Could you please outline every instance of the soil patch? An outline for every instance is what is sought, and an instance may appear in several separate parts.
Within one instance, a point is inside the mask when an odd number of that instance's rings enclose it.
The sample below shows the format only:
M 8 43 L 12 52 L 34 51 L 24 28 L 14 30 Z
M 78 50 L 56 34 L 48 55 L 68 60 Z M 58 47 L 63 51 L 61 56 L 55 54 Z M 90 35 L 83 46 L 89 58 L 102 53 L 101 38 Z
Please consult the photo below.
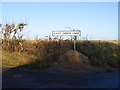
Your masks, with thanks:
M 58 65 L 59 65 L 65 68 L 77 70 L 90 70 L 92 68 L 89 63 L 89 58 L 81 53 L 75 50 L 70 50 L 65 53 L 59 56 Z

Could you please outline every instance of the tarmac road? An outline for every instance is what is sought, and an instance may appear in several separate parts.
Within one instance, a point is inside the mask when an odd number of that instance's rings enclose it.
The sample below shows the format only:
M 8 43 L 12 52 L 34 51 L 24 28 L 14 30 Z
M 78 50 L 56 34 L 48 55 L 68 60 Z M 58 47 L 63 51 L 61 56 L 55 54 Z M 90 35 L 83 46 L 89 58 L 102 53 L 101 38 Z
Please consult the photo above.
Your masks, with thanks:
M 119 84 L 120 78 L 118 78 L 118 74 L 120 74 L 120 70 L 116 69 L 111 71 L 107 70 L 95 71 L 88 72 L 70 71 L 63 71 L 51 69 L 44 69 L 38 70 L 26 68 L 18 68 L 20 67 L 14 68 L 9 68 L 3 67 L 2 76 L 2 88 L 116 88 L 120 87 L 120 82 Z

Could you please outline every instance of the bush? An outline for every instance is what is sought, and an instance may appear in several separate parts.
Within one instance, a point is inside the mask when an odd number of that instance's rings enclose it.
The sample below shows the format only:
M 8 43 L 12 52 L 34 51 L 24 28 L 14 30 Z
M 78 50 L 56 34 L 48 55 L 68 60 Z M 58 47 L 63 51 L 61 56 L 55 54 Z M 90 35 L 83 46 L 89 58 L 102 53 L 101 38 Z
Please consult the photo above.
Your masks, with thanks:
M 7 51 L 14 52 L 18 52 L 22 50 L 22 45 L 24 42 L 24 40 L 2 40 L 2 49 Z

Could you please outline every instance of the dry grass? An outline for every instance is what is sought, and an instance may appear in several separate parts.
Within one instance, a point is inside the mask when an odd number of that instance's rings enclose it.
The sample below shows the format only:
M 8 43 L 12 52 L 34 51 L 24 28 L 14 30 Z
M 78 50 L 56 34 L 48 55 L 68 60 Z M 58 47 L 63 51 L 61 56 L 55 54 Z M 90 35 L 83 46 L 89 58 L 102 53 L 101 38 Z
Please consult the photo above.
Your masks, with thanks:
M 13 53 L 6 51 L 2 51 L 2 63 L 3 65 L 14 66 L 19 66 L 24 65 L 30 62 L 32 62 L 30 61 L 35 59 L 35 56 L 33 55 L 29 55 L 25 53 L 21 52 L 23 53 L 15 52 L 11 52 Z

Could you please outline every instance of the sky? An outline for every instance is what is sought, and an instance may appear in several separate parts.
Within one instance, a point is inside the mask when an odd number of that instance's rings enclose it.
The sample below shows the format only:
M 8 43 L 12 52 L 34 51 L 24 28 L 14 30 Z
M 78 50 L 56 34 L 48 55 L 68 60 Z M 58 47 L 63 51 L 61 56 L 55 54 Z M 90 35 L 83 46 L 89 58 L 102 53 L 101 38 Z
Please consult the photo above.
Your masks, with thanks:
M 71 30 L 81 30 L 81 35 L 80 39 L 84 39 L 86 37 L 90 40 L 117 40 L 118 38 L 118 3 L 116 2 L 2 2 L 2 22 L 3 24 L 8 23 L 15 23 L 15 24 L 23 22 L 27 23 L 28 25 L 24 28 L 25 32 L 24 31 L 25 35 L 24 38 L 27 39 L 35 39 L 35 35 L 36 36 L 40 38 L 44 38 L 46 36 L 52 35 L 52 31 L 55 30 L 69 30 L 69 29 L 65 27 L 70 27 Z

